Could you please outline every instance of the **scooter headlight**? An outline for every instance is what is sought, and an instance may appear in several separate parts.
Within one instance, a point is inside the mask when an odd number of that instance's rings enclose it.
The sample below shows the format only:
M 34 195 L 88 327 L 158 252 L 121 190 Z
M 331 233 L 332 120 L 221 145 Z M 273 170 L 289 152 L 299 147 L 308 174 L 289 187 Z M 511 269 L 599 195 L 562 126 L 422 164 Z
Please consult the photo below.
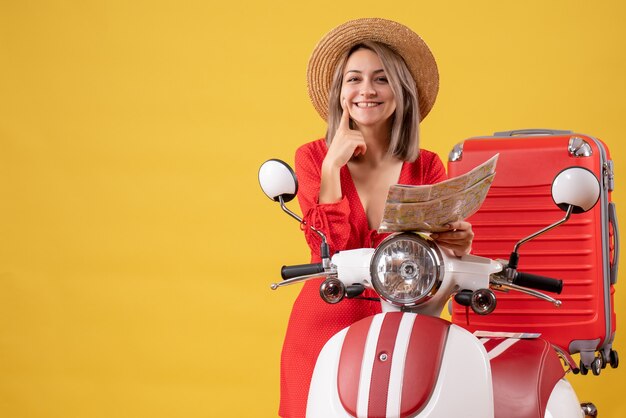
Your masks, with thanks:
M 403 233 L 391 236 L 382 242 L 376 250 L 372 258 L 370 269 L 373 287 L 384 300 L 396 306 L 411 306 L 420 304 L 430 299 L 440 286 L 444 272 L 441 253 L 437 246 L 431 241 L 412 233 Z

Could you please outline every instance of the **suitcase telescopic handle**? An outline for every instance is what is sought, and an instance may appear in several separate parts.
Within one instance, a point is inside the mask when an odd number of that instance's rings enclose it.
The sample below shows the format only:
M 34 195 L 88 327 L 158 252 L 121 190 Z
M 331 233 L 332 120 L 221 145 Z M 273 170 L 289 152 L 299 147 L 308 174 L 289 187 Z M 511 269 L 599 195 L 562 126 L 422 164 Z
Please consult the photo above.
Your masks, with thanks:
M 543 276 L 520 272 L 518 271 L 513 281 L 513 284 L 533 289 L 546 291 L 558 294 L 560 294 L 562 290 L 563 284 L 563 280 Z
M 499 137 L 505 137 L 533 135 L 564 135 L 571 134 L 573 131 L 565 130 L 557 130 L 547 129 L 535 128 L 533 129 L 524 129 L 507 131 L 497 132 L 494 133 L 494 136 Z

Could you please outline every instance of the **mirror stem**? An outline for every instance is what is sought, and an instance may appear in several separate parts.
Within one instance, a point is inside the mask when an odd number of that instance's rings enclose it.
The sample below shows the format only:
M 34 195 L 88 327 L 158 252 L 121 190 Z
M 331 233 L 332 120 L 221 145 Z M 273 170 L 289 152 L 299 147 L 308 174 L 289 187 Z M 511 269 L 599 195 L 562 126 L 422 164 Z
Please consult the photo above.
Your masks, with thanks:
M 303 219 L 286 207 L 285 202 L 282 195 L 278 196 L 278 197 L 280 204 L 282 210 L 298 221 L 298 222 L 303 223 Z
M 318 230 L 312 226 L 308 226 L 315 232 L 320 236 L 321 240 L 320 253 L 323 265 L 326 269 L 330 264 L 330 255 L 329 248 L 325 234 Z M 278 197 L 280 204 L 282 210 L 302 224 L 306 226 L 306 222 L 299 216 L 286 207 L 284 200 L 282 195 Z
M 564 218 L 560 220 L 525 238 L 524 238 L 515 244 L 513 251 L 510 256 L 509 261 L 508 267 L 511 269 L 516 270 L 518 265 L 519 256 L 518 251 L 521 245 L 554 228 L 562 224 L 567 221 L 570 217 L 574 208 L 574 205 L 568 205 L 565 216 Z

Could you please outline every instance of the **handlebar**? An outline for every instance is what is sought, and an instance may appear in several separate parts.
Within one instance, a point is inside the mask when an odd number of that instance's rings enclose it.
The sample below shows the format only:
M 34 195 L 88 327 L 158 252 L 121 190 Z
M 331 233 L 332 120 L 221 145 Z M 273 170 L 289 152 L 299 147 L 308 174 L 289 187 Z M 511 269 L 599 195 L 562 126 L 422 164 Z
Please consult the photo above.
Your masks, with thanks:
M 281 277 L 285 280 L 300 276 L 305 276 L 312 275 L 320 273 L 324 273 L 324 268 L 322 263 L 313 263 L 309 264 L 305 264 L 288 266 L 283 266 L 281 269 Z
M 563 287 L 563 280 L 543 276 L 520 272 L 517 272 L 512 282 L 513 284 L 524 287 L 560 294 Z

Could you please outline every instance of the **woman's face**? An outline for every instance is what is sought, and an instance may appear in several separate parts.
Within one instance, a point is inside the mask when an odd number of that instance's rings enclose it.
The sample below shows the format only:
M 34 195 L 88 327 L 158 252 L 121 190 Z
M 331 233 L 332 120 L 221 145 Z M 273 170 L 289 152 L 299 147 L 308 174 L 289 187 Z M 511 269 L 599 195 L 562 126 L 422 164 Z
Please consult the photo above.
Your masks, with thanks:
M 368 49 L 358 49 L 350 55 L 345 66 L 341 90 L 341 99 L 345 104 L 353 121 L 359 126 L 374 126 L 383 124 L 389 121 L 396 108 L 395 97 L 391 89 L 380 59 L 376 53 Z

